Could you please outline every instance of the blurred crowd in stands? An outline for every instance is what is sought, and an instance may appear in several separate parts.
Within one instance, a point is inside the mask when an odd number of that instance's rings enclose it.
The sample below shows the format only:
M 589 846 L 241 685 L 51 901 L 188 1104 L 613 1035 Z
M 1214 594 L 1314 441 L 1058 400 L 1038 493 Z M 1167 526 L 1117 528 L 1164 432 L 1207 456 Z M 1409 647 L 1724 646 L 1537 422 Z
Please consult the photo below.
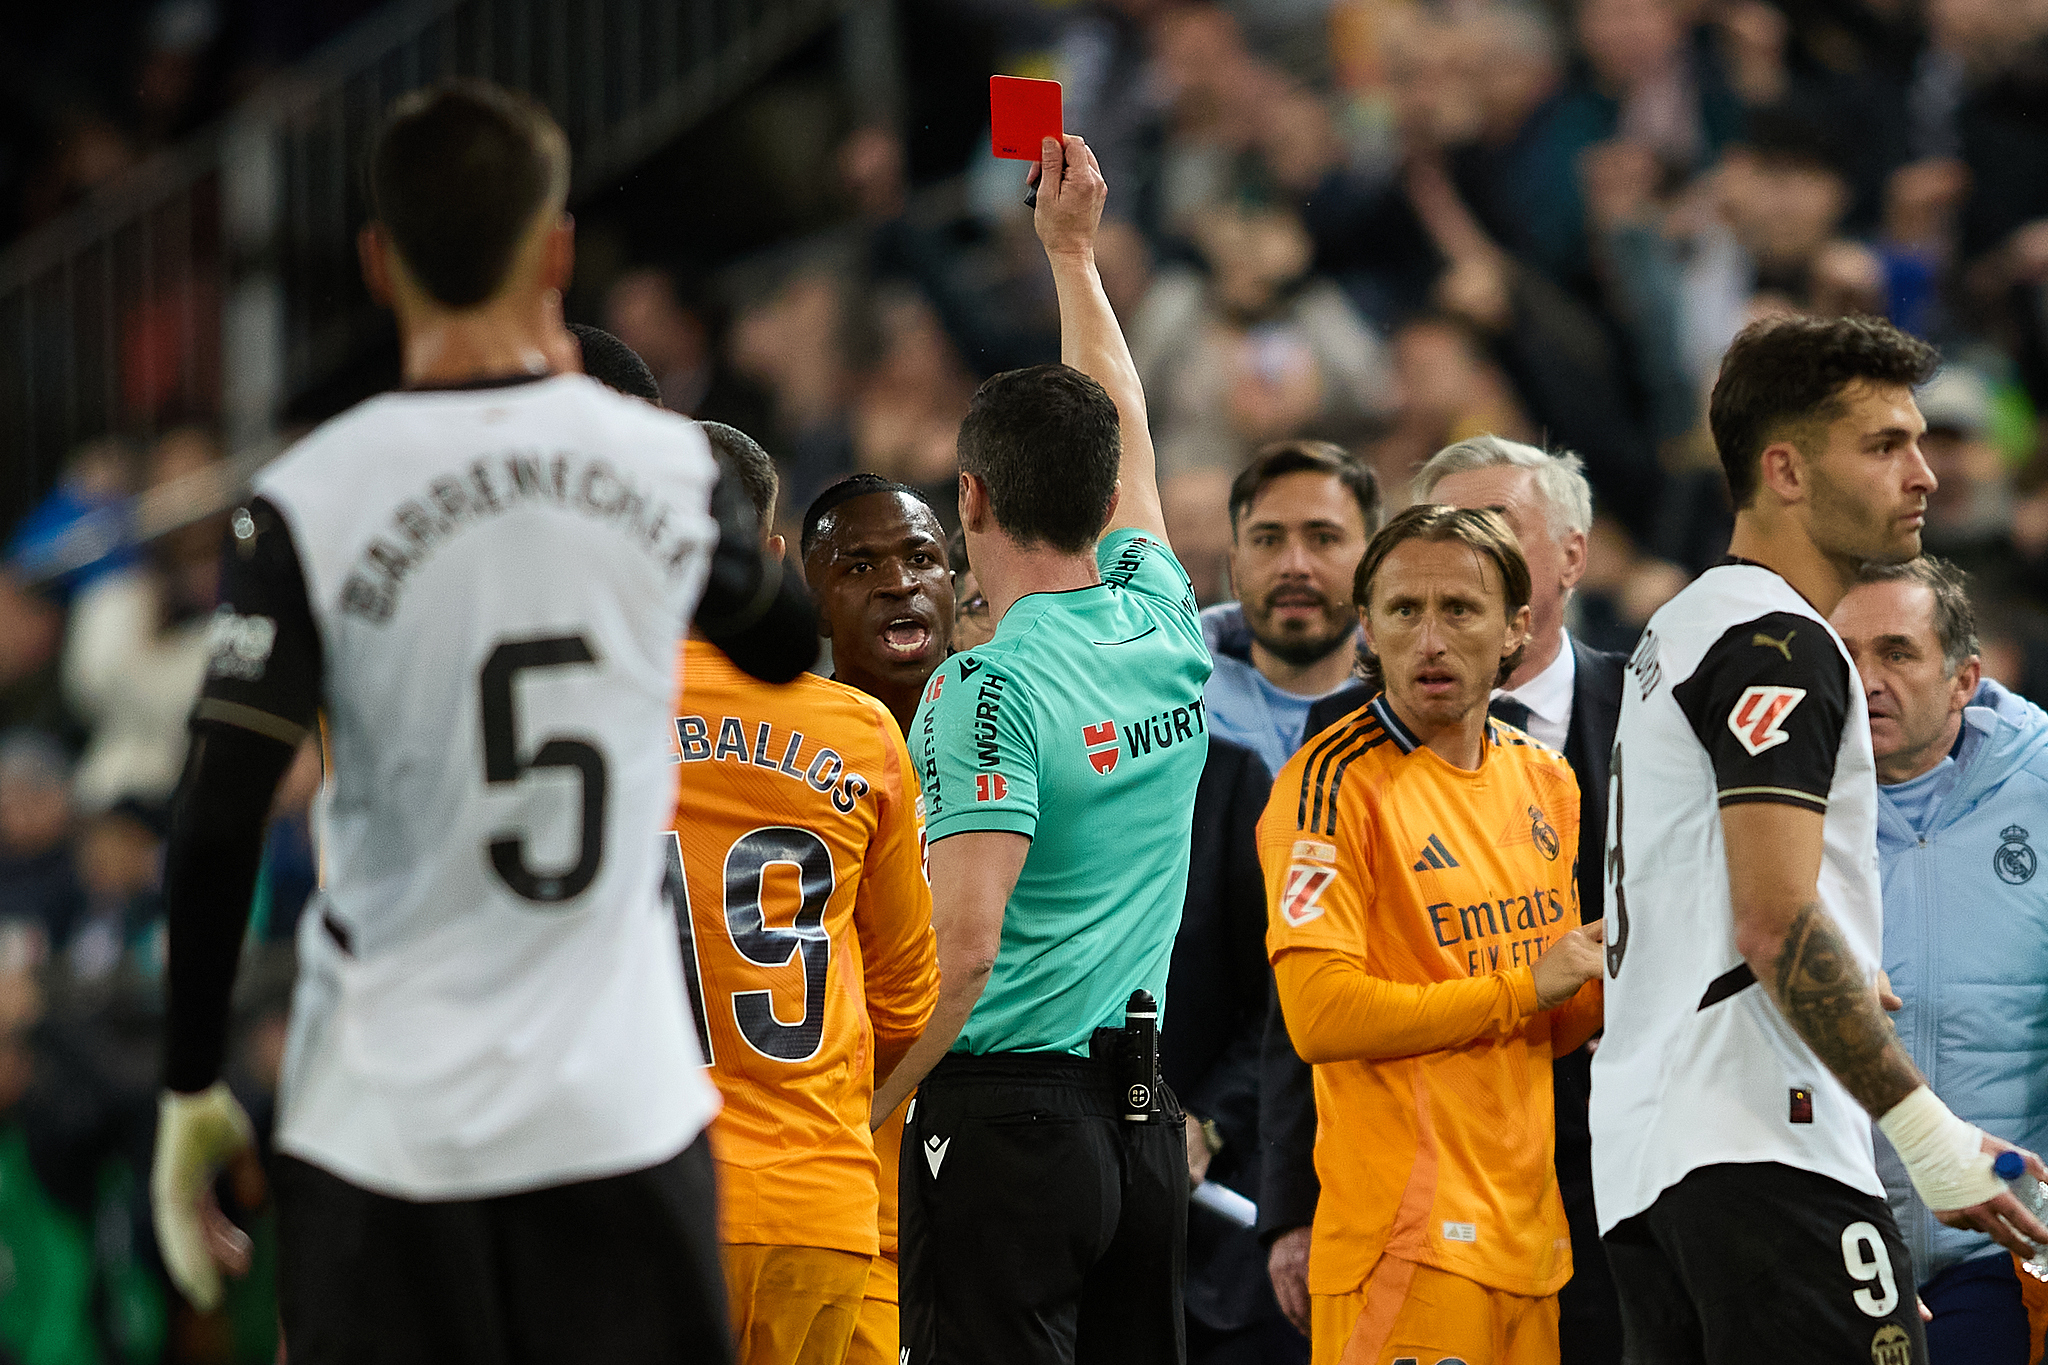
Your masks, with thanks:
M 1206 601 L 1226 598 L 1224 488 L 1252 449 L 1280 436 L 1329 438 L 1369 460 L 1397 508 L 1413 470 L 1441 445 L 1484 430 L 1580 453 L 1602 511 L 1577 627 L 1591 643 L 1624 648 L 1652 609 L 1721 552 L 1731 516 L 1704 423 L 1705 398 L 1724 345 L 1746 321 L 1777 310 L 1878 312 L 1942 345 L 1951 365 L 1927 398 L 1939 493 L 1928 543 L 1979 574 L 1998 677 L 2048 690 L 2038 633 L 2048 529 L 2036 416 L 2048 389 L 2048 6 L 2037 0 L 1325 0 L 1224 4 L 1118 0 L 1057 10 L 989 7 L 1008 27 L 1012 69 L 1063 80 L 1067 127 L 1088 136 L 1116 187 L 1101 265 L 1145 380 L 1177 543 Z M 1018 166 L 983 157 L 943 188 L 906 186 L 900 140 L 885 127 L 851 130 L 835 159 L 852 221 L 711 281 L 667 261 L 629 271 L 610 285 L 603 322 L 655 360 L 671 407 L 754 429 L 787 464 L 794 506 L 848 469 L 870 469 L 950 495 L 953 429 L 980 377 L 1055 355 L 1051 290 L 1033 255 Z
M 1090 139 L 1115 190 L 1097 252 L 1146 386 L 1173 539 L 1206 604 L 1229 599 L 1227 487 L 1252 450 L 1276 438 L 1310 436 L 1343 444 L 1376 470 L 1389 512 L 1405 504 L 1410 476 L 1439 447 L 1485 431 L 1581 454 L 1599 516 L 1572 628 L 1591 645 L 1626 649 L 1650 612 L 1723 551 L 1732 516 L 1704 423 L 1705 398 L 1725 343 L 1749 320 L 1775 311 L 1877 312 L 1939 344 L 1948 365 L 1921 398 L 1938 479 L 1924 541 L 1974 574 L 1987 674 L 2048 705 L 2048 478 L 2038 414 L 2048 410 L 2048 0 L 1110 0 L 1065 4 L 960 0 L 996 32 L 1007 69 L 1064 81 L 1066 127 Z M 7 535 L 0 585 L 0 1246 L 0 1362 L 267 1360 L 275 1342 L 262 1258 L 223 1319 L 174 1312 L 155 1268 L 142 1189 L 155 1096 L 162 951 L 157 887 L 167 802 L 183 761 L 185 716 L 206 661 L 222 516 L 62 571 L 98 519 L 223 459 L 212 433 L 187 427 L 134 450 L 116 438 L 74 453 L 55 492 Z M 826 167 L 851 209 L 841 225 L 735 263 L 650 259 L 580 283 L 607 326 L 647 359 L 671 408 L 747 429 L 783 462 L 786 515 L 856 468 L 921 486 L 951 510 L 956 427 L 980 378 L 1057 356 L 1055 301 L 1023 200 L 1022 165 L 979 156 L 953 178 L 910 184 L 900 131 L 854 121 Z M 0 233 L 37 221 L 223 105 L 255 71 L 293 56 L 368 3 L 171 0 L 49 8 L 0 35 Z M 259 970 L 245 970 L 235 1076 L 254 1112 L 278 1072 L 294 922 L 315 879 L 306 813 L 319 768 L 309 748 L 280 797 L 254 913 Z
M 0 25 L 0 244 L 47 220 L 219 114 L 271 72 L 290 64 L 385 0 L 80 0 L 62 5 L 10 5 Z

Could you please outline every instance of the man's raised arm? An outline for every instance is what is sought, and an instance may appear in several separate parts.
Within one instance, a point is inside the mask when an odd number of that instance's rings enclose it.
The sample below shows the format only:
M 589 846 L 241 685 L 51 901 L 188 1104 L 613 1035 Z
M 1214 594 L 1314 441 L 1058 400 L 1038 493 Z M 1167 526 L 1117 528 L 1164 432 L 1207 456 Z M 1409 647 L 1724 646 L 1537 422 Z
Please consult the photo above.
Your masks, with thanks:
M 1101 383 L 1118 408 L 1121 435 L 1120 490 L 1103 534 L 1125 527 L 1137 528 L 1165 543 L 1167 539 L 1142 388 L 1119 324 L 1105 294 L 1095 265 L 1094 241 L 1108 191 L 1096 159 L 1081 137 L 1068 134 L 1064 139 L 1044 138 L 1041 161 L 1033 172 L 1038 191 L 1034 224 L 1051 264 L 1059 302 L 1062 362 Z

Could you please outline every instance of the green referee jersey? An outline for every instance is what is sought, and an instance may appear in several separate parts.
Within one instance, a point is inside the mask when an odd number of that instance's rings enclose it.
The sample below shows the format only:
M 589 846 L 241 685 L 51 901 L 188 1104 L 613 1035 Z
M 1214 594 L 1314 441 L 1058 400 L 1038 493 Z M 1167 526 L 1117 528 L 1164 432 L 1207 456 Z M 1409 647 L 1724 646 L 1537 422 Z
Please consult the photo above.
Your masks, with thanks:
M 1129 528 L 1106 536 L 1096 551 L 1104 582 L 1090 588 L 1026 595 L 1008 611 L 988 644 L 949 659 L 932 678 L 911 730 L 933 841 L 974 831 L 1009 831 L 1033 840 L 1006 911 L 998 956 L 985 990 L 953 1048 L 957 1052 L 1038 1051 L 1086 1054 L 1094 1028 L 1122 1025 L 1128 995 L 1144 987 L 1164 1006 L 1169 962 L 1186 889 L 1193 804 L 1208 748 L 1202 689 L 1212 670 L 1188 577 L 1165 544 Z

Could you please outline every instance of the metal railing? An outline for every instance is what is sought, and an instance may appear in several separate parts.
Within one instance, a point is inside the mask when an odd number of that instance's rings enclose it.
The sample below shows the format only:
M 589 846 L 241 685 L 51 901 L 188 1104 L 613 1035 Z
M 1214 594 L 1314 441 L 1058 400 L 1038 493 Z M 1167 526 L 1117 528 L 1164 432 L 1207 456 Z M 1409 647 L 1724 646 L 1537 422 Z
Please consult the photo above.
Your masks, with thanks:
M 376 315 L 358 279 L 354 237 L 364 217 L 359 167 L 376 120 L 397 95 L 444 77 L 480 77 L 529 92 L 549 106 L 571 140 L 577 196 L 606 183 L 748 85 L 835 18 L 872 8 L 872 0 L 414 0 L 372 16 L 301 67 L 271 81 L 215 128 L 157 158 L 0 254 L 0 531 L 46 488 L 64 454 L 109 432 L 145 438 L 185 420 L 219 423 L 232 450 L 265 445 L 286 405 L 333 379 L 375 334 Z

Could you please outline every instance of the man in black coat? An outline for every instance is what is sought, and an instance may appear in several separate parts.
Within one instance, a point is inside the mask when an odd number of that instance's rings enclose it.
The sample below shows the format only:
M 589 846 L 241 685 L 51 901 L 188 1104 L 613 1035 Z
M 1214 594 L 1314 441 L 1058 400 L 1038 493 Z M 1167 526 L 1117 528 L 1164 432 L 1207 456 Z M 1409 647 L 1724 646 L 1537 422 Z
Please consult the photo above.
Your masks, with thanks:
M 1259 1134 L 1259 1083 L 1271 978 L 1265 955 L 1265 895 L 1255 840 L 1255 825 L 1267 801 L 1272 779 L 1261 758 L 1245 747 L 1212 735 L 1195 803 L 1190 870 L 1182 920 L 1173 948 L 1167 992 L 1166 1027 L 1161 1036 L 1161 1073 L 1188 1114 L 1188 1156 L 1191 1179 L 1228 1188 L 1249 1202 L 1259 1194 L 1262 1158 Z M 1185 1293 L 1189 1365 L 1269 1365 L 1308 1360 L 1308 1344 L 1283 1320 L 1263 1266 L 1264 1254 L 1252 1231 L 1196 1199 L 1189 1211 Z
M 1620 709 L 1625 657 L 1592 649 L 1570 636 L 1563 625 L 1565 604 L 1584 569 L 1592 499 L 1577 456 L 1553 454 L 1491 435 L 1448 446 L 1427 463 L 1414 481 L 1417 500 L 1498 510 L 1517 533 L 1532 573 L 1532 631 L 1525 660 L 1490 706 L 1492 714 L 1562 751 L 1578 779 L 1582 801 L 1577 873 L 1582 918 L 1588 922 L 1604 915 L 1603 857 L 1611 751 Z M 1259 1236 L 1269 1244 L 1269 1274 L 1282 1309 L 1306 1328 L 1308 1235 L 1319 1191 L 1313 1163 L 1315 1117 L 1311 1070 L 1295 1053 L 1277 1006 L 1270 1009 L 1261 1065 L 1260 1124 L 1266 1153 L 1259 1202 Z M 1561 1365 L 1619 1365 L 1622 1341 L 1619 1310 L 1594 1214 L 1587 1115 L 1592 1045 L 1555 1062 L 1556 1168 L 1572 1238 L 1574 1274 L 1559 1295 Z M 1311 737 L 1369 701 L 1372 692 L 1362 683 L 1324 697 L 1311 709 L 1304 732 Z

